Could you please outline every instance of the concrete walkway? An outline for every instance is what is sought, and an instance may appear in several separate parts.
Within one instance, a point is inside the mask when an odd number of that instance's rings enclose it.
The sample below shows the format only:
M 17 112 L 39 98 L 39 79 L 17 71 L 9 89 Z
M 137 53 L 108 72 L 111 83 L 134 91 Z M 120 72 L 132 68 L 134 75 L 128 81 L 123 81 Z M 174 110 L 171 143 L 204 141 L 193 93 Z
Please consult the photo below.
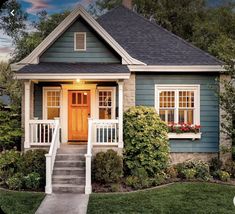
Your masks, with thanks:
M 88 202 L 89 200 L 89 195 L 81 194 L 69 194 L 65 193 L 67 194 L 55 194 L 47 195 L 44 199 L 36 212 L 36 214 L 86 214 Z

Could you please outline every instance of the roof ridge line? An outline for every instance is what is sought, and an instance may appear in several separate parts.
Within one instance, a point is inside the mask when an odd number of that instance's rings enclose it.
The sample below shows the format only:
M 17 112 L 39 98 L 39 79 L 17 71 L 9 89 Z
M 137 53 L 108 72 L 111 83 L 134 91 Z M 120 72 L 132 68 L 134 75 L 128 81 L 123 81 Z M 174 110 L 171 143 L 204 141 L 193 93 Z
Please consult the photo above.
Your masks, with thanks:
M 113 10 L 117 8 L 117 7 L 121 7 L 127 10 L 133 14 L 139 17 L 145 21 L 146 22 L 152 24 L 152 25 L 161 29 L 167 33 L 180 40 L 185 44 L 191 47 L 196 49 L 202 53 L 212 58 L 218 62 L 223 64 L 224 62 L 218 59 L 214 56 L 207 52 L 208 51 L 203 50 L 189 42 L 177 35 L 163 27 L 159 24 L 155 22 L 154 23 L 150 21 L 142 15 L 127 8 L 122 5 L 118 6 L 112 9 Z M 108 11 L 111 12 L 111 11 L 112 10 Z

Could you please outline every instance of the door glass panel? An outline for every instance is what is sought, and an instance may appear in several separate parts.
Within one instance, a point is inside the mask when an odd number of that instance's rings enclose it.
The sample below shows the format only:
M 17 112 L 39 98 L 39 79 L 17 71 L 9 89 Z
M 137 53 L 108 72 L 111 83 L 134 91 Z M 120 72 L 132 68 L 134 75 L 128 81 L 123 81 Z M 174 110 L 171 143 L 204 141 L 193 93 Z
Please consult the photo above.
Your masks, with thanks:
M 83 97 L 83 104 L 87 104 L 87 92 L 84 92 Z
M 77 103 L 78 104 L 82 104 L 82 96 L 81 95 L 83 94 L 79 93 L 77 95 L 77 100 L 78 98 Z
M 76 104 L 76 93 L 72 93 L 72 104 Z

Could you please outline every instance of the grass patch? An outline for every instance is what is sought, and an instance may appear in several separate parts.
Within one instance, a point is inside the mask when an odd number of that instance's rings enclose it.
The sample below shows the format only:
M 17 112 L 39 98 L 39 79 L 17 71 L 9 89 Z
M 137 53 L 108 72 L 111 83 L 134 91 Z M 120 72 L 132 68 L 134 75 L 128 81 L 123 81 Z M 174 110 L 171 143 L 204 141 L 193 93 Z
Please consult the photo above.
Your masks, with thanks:
M 163 213 L 185 214 L 192 213 L 212 213 L 235 214 L 235 207 L 233 204 L 233 199 L 235 195 L 235 187 L 226 185 L 206 183 L 176 183 L 167 187 L 126 194 L 93 194 L 90 196 L 88 208 L 88 214 L 99 213 Z
M 3 211 L 7 214 L 34 214 L 39 206 L 45 195 L 44 193 L 23 192 L 8 191 L 0 189 L 0 206 Z

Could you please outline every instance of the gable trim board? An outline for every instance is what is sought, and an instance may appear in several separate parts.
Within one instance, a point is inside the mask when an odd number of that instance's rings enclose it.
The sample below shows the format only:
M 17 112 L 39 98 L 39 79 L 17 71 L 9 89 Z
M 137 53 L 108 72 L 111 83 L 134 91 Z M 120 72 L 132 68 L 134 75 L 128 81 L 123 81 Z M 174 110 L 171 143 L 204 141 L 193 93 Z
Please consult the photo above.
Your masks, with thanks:
M 100 36 L 122 57 L 122 64 L 140 64 L 145 65 L 145 63 L 135 59 L 128 54 L 101 26 L 97 21 L 90 16 L 82 6 L 79 6 L 73 10 L 52 32 L 32 51 L 29 55 L 18 63 L 19 64 L 38 64 L 40 55 L 54 43 L 54 41 L 58 39 L 68 28 L 77 18 L 77 17 L 81 16 Z

